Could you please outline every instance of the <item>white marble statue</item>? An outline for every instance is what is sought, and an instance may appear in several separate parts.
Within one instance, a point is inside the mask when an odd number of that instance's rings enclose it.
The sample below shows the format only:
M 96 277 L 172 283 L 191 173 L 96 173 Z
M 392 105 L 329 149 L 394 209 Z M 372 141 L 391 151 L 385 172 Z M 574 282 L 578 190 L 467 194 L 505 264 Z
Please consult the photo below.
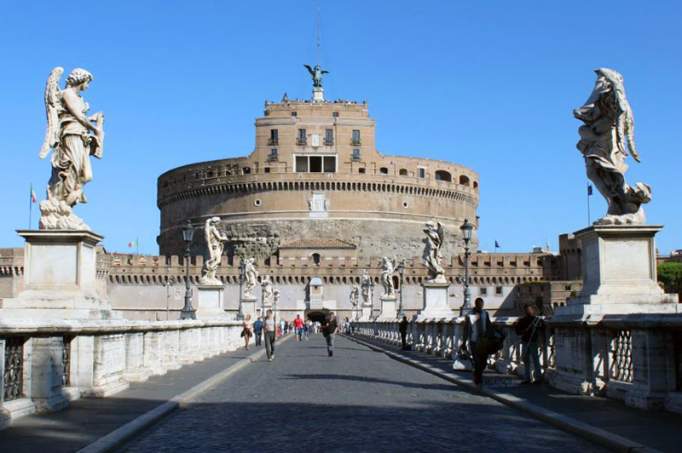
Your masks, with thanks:
M 441 223 L 429 221 L 425 225 L 424 232 L 427 236 L 424 240 L 425 246 L 423 254 L 423 261 L 427 268 L 428 272 L 428 283 L 447 283 L 444 274 L 444 270 L 441 264 L 442 257 L 441 250 L 444 239 L 444 229 Z
M 245 261 L 245 279 L 242 298 L 247 299 L 255 299 L 254 291 L 256 287 L 257 283 L 258 273 L 255 267 L 255 258 L 246 258 Z
M 100 112 L 88 117 L 89 106 L 80 95 L 87 89 L 93 78 L 92 74 L 82 68 L 76 68 L 68 75 L 64 90 L 59 90 L 59 82 L 64 70 L 60 67 L 55 67 L 50 74 L 45 88 L 45 102 L 47 118 L 47 131 L 39 155 L 42 160 L 52 151 L 51 161 L 52 172 L 47 191 L 47 199 L 40 203 L 41 218 L 39 223 L 41 229 L 90 230 L 86 223 L 73 213 L 73 207 L 78 203 L 86 203 L 87 199 L 83 191 L 84 185 L 92 179 L 91 155 L 101 159 L 103 154 L 104 136 L 103 124 L 105 116 Z
M 585 158 L 587 176 L 606 199 L 608 204 L 607 214 L 594 224 L 641 224 L 645 222 L 645 214 L 641 205 L 651 200 L 651 187 L 638 181 L 633 188 L 625 182 L 624 175 L 628 167 L 624 160 L 629 154 L 639 163 L 639 158 L 634 139 L 634 120 L 631 108 L 626 97 L 622 75 L 614 70 L 606 68 L 596 68 L 597 79 L 592 93 L 584 105 L 574 110 L 574 116 L 585 123 L 579 129 L 580 139 L 576 146 Z
M 220 217 L 213 217 L 206 220 L 205 225 L 205 239 L 210 257 L 205 262 L 202 271 L 202 276 L 199 282 L 203 285 L 222 285 L 222 283 L 216 276 L 216 272 L 221 260 L 224 248 L 224 243 L 227 239 L 226 235 L 219 230 L 220 221 Z
M 358 306 L 359 302 L 360 294 L 360 290 L 359 285 L 356 284 L 352 285 L 351 290 L 349 297 L 351 304 L 354 308 Z
M 384 290 L 383 297 L 395 297 L 395 289 L 393 283 L 393 275 L 395 271 L 395 266 L 394 261 L 387 257 L 383 257 L 382 262 L 382 267 L 381 280 Z
M 372 305 L 372 291 L 373 283 L 370 276 L 366 270 L 364 270 L 361 276 L 361 292 L 363 300 L 363 305 Z
M 266 275 L 261 278 L 261 285 L 262 291 L 263 303 L 268 306 L 272 305 L 274 297 L 274 291 L 273 287 L 272 282 L 269 276 Z

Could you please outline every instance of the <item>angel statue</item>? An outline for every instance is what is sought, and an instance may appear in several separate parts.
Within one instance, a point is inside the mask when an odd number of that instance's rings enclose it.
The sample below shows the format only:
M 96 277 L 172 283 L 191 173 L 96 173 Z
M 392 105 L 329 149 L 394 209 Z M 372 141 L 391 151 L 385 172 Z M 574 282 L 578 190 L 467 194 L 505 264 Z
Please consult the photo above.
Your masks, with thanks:
M 424 240 L 425 246 L 423 254 L 423 261 L 427 268 L 428 272 L 428 283 L 447 283 L 444 274 L 444 270 L 440 262 L 442 258 L 441 250 L 444 240 L 444 229 L 441 223 L 429 221 L 425 225 L 424 232 L 427 236 Z
M 393 283 L 393 275 L 395 271 L 395 266 L 394 261 L 387 257 L 383 257 L 382 262 L 382 266 L 381 281 L 384 288 L 384 292 L 383 297 L 395 297 L 395 289 Z
M 245 277 L 243 296 L 244 299 L 255 299 L 255 296 L 253 292 L 255 288 L 257 283 L 258 273 L 255 267 L 255 258 L 246 258 L 245 261 L 244 273 Z
M 359 302 L 360 293 L 360 289 L 358 285 L 357 284 L 353 284 L 351 288 L 351 291 L 349 297 L 351 304 L 353 307 L 357 307 Z
M 47 118 L 47 128 L 44 142 L 38 155 L 43 160 L 52 149 L 52 172 L 47 191 L 47 199 L 40 203 L 41 216 L 40 221 L 40 229 L 70 229 L 81 230 L 89 228 L 71 209 L 78 203 L 87 203 L 83 189 L 84 185 L 92 179 L 91 155 L 101 159 L 103 154 L 104 136 L 103 124 L 105 116 L 100 112 L 87 117 L 89 106 L 81 96 L 81 92 L 85 91 L 93 79 L 92 73 L 80 68 L 73 69 L 67 77 L 64 90 L 59 90 L 59 82 L 64 70 L 59 66 L 52 70 L 47 81 L 45 92 L 45 102 Z
M 273 302 L 274 290 L 270 277 L 266 275 L 262 278 L 261 285 L 262 291 L 263 303 L 268 306 L 272 305 Z
M 205 221 L 205 238 L 209 254 L 209 258 L 205 262 L 202 271 L 202 276 L 199 282 L 204 285 L 222 285 L 222 282 L 216 276 L 216 272 L 221 260 L 224 248 L 224 242 L 227 241 L 227 236 L 218 229 L 220 222 L 220 217 L 211 217 Z
M 371 278 L 366 270 L 363 270 L 361 277 L 361 293 L 363 300 L 363 305 L 372 305 L 372 293 L 373 283 Z
M 625 182 L 624 175 L 628 167 L 624 160 L 630 154 L 636 162 L 640 161 L 634 140 L 634 120 L 632 110 L 626 97 L 622 75 L 614 70 L 606 68 L 596 68 L 597 79 L 592 93 L 584 105 L 574 110 L 573 115 L 584 123 L 579 129 L 580 139 L 576 146 L 584 156 L 587 170 L 587 176 L 606 199 L 608 204 L 607 215 L 593 223 L 602 225 L 617 224 L 641 224 L 645 222 L 645 214 L 641 205 L 651 200 L 651 187 L 638 181 L 633 188 Z
M 313 68 L 309 65 L 305 64 L 305 66 L 310 74 L 313 80 L 313 87 L 322 88 L 322 79 L 324 75 L 330 72 L 326 70 L 323 70 L 319 64 L 316 64 Z

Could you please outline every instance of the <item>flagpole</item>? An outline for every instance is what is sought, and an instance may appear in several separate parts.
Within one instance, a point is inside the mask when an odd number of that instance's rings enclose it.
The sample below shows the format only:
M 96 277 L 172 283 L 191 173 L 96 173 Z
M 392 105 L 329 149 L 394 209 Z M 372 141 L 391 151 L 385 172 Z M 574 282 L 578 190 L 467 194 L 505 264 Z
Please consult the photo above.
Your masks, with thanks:
M 139 237 L 137 237 L 136 240 L 136 253 L 139 257 Z
M 29 203 L 29 214 L 28 229 L 31 230 L 32 224 L 32 210 L 33 198 L 32 200 L 33 194 L 32 183 L 30 184 Z

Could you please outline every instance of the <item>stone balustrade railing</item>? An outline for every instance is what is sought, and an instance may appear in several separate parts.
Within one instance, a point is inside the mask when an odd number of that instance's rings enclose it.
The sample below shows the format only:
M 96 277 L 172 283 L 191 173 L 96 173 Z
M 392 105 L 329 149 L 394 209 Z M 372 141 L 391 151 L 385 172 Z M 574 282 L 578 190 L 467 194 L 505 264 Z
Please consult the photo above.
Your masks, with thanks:
M 106 397 L 127 388 L 131 382 L 145 381 L 151 376 L 164 374 L 168 371 L 238 348 L 240 344 L 241 323 L 234 321 L 162 321 L 158 322 L 115 320 L 114 321 L 6 322 L 0 324 L 0 429 L 9 425 L 12 419 L 32 413 L 58 410 L 68 405 L 71 400 L 84 396 Z
M 682 315 L 629 315 L 621 317 L 603 317 L 596 322 L 568 323 L 564 324 L 548 319 L 542 335 L 540 360 L 548 383 L 557 388 L 573 393 L 596 395 L 619 399 L 631 406 L 648 409 L 664 409 L 682 413 Z M 416 321 L 409 322 L 406 339 L 411 349 L 451 359 L 462 345 L 462 339 L 464 318 Z M 494 324 L 505 333 L 504 347 L 488 360 L 488 368 L 501 373 L 523 375 L 525 365 L 522 360 L 523 344 L 514 329 L 515 318 L 498 318 Z M 353 334 L 394 345 L 401 345 L 398 321 L 353 322 Z

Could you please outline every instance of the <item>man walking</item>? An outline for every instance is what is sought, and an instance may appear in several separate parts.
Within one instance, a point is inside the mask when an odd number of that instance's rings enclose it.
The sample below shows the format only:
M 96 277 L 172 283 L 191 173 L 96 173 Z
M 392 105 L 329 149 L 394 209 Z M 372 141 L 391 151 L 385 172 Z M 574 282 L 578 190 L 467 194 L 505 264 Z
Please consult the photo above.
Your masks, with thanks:
M 253 327 L 254 328 L 255 344 L 256 346 L 260 346 L 262 343 L 262 337 L 261 337 L 263 329 L 263 322 L 261 317 L 258 317 L 256 321 L 254 322 Z
M 303 329 L 304 325 L 303 320 L 300 315 L 301 314 L 297 314 L 293 324 L 294 324 L 295 333 L 299 342 L 302 341 L 303 337 Z
M 331 311 L 329 318 L 324 320 L 325 321 L 322 327 L 322 332 L 325 338 L 327 346 L 328 356 L 331 357 L 333 356 L 334 339 L 338 329 L 338 325 L 335 314 Z
M 523 384 L 538 383 L 542 383 L 542 372 L 539 359 L 539 339 L 544 327 L 544 321 L 536 316 L 536 311 L 533 305 L 528 304 L 524 306 L 525 316 L 516 323 L 515 330 L 517 334 L 521 336 L 523 346 L 522 357 L 524 365 L 524 379 Z
M 476 385 L 480 386 L 482 382 L 482 375 L 487 363 L 488 353 L 488 337 L 494 328 L 489 315 L 483 308 L 484 304 L 484 300 L 480 297 L 475 300 L 475 306 L 470 314 L 466 316 L 463 339 L 464 337 L 465 341 L 462 345 L 463 350 L 467 343 L 472 356 L 472 360 L 474 368 L 473 373 L 473 380 Z
M 275 357 L 274 353 L 274 349 L 276 329 L 276 324 L 274 319 L 272 310 L 268 310 L 267 313 L 266 318 L 263 324 L 264 336 L 266 352 L 267 357 L 268 361 L 272 361 Z
M 409 323 L 406 316 L 403 316 L 403 317 L 399 324 L 399 332 L 401 337 L 402 349 L 403 350 L 407 350 L 407 340 L 406 342 L 407 331 Z

